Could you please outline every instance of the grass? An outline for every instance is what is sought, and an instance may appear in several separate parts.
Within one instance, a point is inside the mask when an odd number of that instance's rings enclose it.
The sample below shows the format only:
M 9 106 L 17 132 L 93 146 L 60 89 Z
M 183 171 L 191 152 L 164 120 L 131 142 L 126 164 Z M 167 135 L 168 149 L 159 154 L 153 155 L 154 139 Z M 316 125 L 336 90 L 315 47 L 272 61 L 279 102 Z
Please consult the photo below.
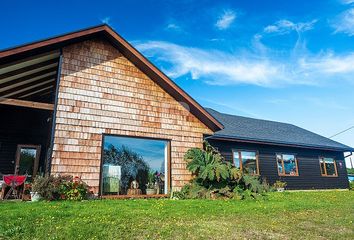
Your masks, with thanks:
M 319 191 L 317 192 L 298 192 L 270 193 L 267 200 L 256 201 L 214 200 L 171 200 L 167 199 L 153 200 L 105 200 L 74 202 L 0 202 L 0 239 L 354 239 L 354 191 Z

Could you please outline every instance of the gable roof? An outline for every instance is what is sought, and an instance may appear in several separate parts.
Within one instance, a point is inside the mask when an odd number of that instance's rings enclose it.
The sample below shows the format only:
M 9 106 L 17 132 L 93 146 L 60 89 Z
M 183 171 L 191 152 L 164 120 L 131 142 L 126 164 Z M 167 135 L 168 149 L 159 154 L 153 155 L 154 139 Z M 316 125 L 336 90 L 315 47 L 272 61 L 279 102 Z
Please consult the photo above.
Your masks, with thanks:
M 110 27 L 105 24 L 81 30 L 46 39 L 0 51 L 0 68 L 5 65 L 33 55 L 40 54 L 59 49 L 67 45 L 95 38 L 103 38 L 107 40 L 123 54 L 129 60 L 179 102 L 188 104 L 190 112 L 213 131 L 219 130 L 223 128 L 222 124 L 219 122 L 190 96 L 178 86 L 168 77 L 123 38 Z
M 342 151 L 354 151 L 354 149 L 350 147 L 337 142 L 304 129 L 291 124 L 284 123 L 238 116 L 221 113 L 207 107 L 206 110 L 224 125 L 224 129 L 217 132 L 209 138 L 214 139 L 225 139 L 249 142 L 266 143 L 276 145 L 281 145 L 329 150 Z

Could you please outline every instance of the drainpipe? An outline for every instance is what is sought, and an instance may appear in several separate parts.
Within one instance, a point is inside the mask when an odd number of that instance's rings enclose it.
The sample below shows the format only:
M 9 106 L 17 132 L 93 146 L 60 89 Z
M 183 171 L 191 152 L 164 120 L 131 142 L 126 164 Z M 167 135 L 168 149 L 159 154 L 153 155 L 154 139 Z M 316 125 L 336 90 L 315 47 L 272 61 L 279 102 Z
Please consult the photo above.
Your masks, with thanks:
M 51 168 L 53 149 L 54 143 L 54 139 L 56 123 L 56 117 L 58 101 L 58 95 L 59 91 L 60 79 L 62 63 L 62 58 L 63 60 L 62 53 L 62 49 L 60 49 L 60 52 L 59 61 L 57 74 L 56 81 L 57 79 L 56 84 L 55 96 L 54 105 L 54 109 L 52 117 L 51 136 L 49 150 L 48 148 L 47 163 L 47 174 L 50 175 L 51 173 Z

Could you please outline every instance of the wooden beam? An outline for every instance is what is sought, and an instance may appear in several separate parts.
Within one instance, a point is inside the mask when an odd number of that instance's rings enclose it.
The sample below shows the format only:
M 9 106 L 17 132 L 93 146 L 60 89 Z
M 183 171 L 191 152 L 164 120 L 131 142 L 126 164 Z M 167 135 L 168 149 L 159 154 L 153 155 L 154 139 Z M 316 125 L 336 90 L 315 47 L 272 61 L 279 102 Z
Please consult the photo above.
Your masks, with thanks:
M 0 87 L 0 91 L 0 97 L 6 97 L 4 96 L 14 92 L 17 92 L 23 89 L 26 89 L 32 86 L 34 87 L 35 86 L 40 85 L 50 80 L 55 81 L 55 76 L 51 75 L 52 76 L 46 76 L 48 77 L 41 78 L 37 80 L 26 83 L 25 84 L 16 86 L 12 88 L 10 88 L 4 91 L 3 92 Z
M 7 87 L 11 85 L 16 84 L 30 80 L 34 78 L 39 77 L 43 75 L 53 73 L 53 76 L 56 76 L 57 68 L 57 66 L 47 69 L 43 70 L 24 76 L 14 79 L 6 81 L 7 82 L 1 83 L 2 82 L 3 82 L 1 78 L 0 81 L 0 89 L 3 88 Z
M 0 79 L 4 79 L 10 77 L 25 73 L 25 72 L 34 70 L 35 69 L 47 66 L 47 65 L 51 65 L 55 63 L 58 63 L 58 58 L 54 58 L 56 59 L 52 59 L 34 64 L 14 70 L 1 74 L 0 75 Z
M 46 83 L 44 84 L 38 85 L 33 87 L 27 88 L 28 89 L 23 91 L 21 90 L 19 91 L 15 93 L 15 92 L 10 94 L 6 96 L 3 95 L 2 97 L 9 98 L 15 98 L 15 99 L 23 97 L 26 95 L 34 93 L 39 93 L 37 92 L 43 91 L 46 89 L 54 88 L 55 87 L 55 83 L 54 79 L 51 81 L 46 81 Z
M 32 108 L 48 110 L 54 110 L 54 104 L 52 104 L 36 102 L 22 100 L 5 98 L 0 98 L 0 104 L 7 105 L 18 106 Z

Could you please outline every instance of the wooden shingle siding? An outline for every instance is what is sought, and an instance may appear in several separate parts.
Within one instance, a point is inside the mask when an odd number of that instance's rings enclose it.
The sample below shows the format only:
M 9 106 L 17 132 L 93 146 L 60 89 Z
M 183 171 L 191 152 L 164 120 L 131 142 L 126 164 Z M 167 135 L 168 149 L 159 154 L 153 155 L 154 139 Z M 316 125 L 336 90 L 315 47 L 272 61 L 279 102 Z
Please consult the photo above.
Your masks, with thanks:
M 346 167 L 343 153 L 341 152 L 330 151 L 311 149 L 306 149 L 291 147 L 286 147 L 270 145 L 265 145 L 217 140 L 209 140 L 209 142 L 219 150 L 226 160 L 232 162 L 232 149 L 253 150 L 257 150 L 259 154 L 259 169 L 261 178 L 266 178 L 269 183 L 272 184 L 277 180 L 286 181 L 288 189 L 313 189 L 348 188 L 348 181 Z M 278 176 L 278 172 L 276 158 L 276 153 L 284 153 L 295 154 L 297 158 L 299 176 Z M 332 157 L 336 160 L 338 175 L 338 177 L 327 177 L 321 176 L 319 161 L 319 156 Z
M 185 166 L 183 158 L 184 154 L 190 147 L 202 147 L 203 134 L 212 134 L 211 130 L 198 119 L 135 66 L 107 42 L 100 40 L 90 40 L 68 46 L 63 49 L 63 60 L 59 90 L 54 143 L 54 149 L 52 159 L 52 174 L 58 173 L 78 175 L 98 192 L 100 169 L 102 138 L 102 134 L 113 134 L 131 136 L 147 137 L 171 140 L 171 166 L 172 188 L 178 188 L 184 185 L 191 177 Z

